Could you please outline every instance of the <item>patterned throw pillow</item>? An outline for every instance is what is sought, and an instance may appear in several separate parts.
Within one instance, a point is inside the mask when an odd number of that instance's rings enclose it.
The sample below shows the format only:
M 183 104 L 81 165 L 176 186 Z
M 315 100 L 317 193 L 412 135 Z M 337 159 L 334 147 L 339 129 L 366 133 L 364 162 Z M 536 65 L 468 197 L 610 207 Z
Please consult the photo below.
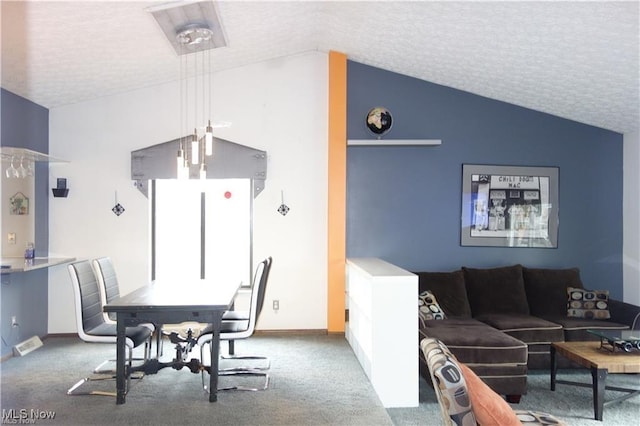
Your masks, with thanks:
M 432 384 L 442 413 L 443 424 L 458 426 L 468 426 L 477 424 L 473 411 L 472 403 L 469 398 L 466 382 L 456 358 L 442 342 L 433 338 L 425 338 L 419 343 L 429 370 Z
M 609 292 L 605 290 L 587 290 L 579 288 L 567 287 L 568 296 L 567 307 L 567 316 L 572 317 L 590 319 L 597 319 L 602 320 L 610 318 L 610 313 L 608 309 L 608 304 Z
M 447 318 L 439 305 L 435 297 L 432 292 L 428 290 L 420 293 L 418 301 L 419 309 L 419 316 L 422 321 L 429 320 L 439 320 Z

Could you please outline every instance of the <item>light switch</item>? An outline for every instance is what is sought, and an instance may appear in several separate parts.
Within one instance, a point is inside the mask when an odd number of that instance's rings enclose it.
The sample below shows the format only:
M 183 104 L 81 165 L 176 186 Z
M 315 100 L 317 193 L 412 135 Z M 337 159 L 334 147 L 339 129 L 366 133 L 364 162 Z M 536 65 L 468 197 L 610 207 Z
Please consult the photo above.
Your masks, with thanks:
M 16 244 L 16 234 L 12 232 L 13 233 L 8 233 L 8 244 Z

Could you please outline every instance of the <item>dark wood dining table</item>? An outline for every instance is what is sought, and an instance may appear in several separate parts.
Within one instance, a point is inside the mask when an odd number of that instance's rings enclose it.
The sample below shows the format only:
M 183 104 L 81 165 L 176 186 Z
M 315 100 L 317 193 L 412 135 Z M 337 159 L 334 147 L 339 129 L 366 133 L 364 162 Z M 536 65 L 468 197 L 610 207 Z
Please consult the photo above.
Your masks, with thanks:
M 234 280 L 181 279 L 179 280 L 155 281 L 116 299 L 104 306 L 104 311 L 116 313 L 117 319 L 117 351 L 116 370 L 117 404 L 124 404 L 126 400 L 126 385 L 128 372 L 125 368 L 126 356 L 126 343 L 125 328 L 143 323 L 170 324 L 192 321 L 211 324 L 214 332 L 211 346 L 211 359 L 209 393 L 209 402 L 217 401 L 218 369 L 221 319 L 225 311 L 229 310 L 242 282 Z

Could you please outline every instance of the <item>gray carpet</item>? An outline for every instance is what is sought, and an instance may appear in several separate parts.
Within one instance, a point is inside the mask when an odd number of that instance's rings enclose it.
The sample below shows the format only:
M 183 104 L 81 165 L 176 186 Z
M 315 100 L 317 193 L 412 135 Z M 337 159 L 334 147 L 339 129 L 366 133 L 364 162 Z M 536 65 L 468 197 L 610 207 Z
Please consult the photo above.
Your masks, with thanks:
M 439 425 L 440 413 L 433 391 L 426 382 L 420 380 L 420 407 L 384 410 L 344 337 L 320 335 L 257 335 L 248 340 L 236 343 L 236 353 L 258 353 L 271 357 L 271 382 L 268 390 L 260 392 L 220 392 L 217 403 L 209 403 L 202 389 L 200 377 L 185 369 L 178 371 L 169 368 L 148 376 L 133 385 L 125 405 L 115 406 L 115 398 L 100 396 L 66 396 L 67 389 L 103 360 L 114 356 L 113 346 L 84 343 L 75 338 L 59 337 L 46 339 L 43 347 L 21 358 L 12 358 L 0 364 L 1 407 L 5 415 L 13 408 L 18 415 L 23 408 L 29 417 L 32 410 L 55 411 L 54 419 L 39 419 L 36 424 L 76 425 L 105 424 L 167 425 L 172 424 L 265 425 Z M 636 425 L 640 417 L 640 396 L 605 408 L 604 422 L 594 421 L 590 389 L 559 385 L 556 392 L 549 392 L 549 373 L 530 373 L 529 392 L 516 407 L 524 409 L 542 409 L 561 417 L 570 425 Z M 614 384 L 640 386 L 638 375 L 613 375 L 609 377 Z M 590 376 L 583 372 L 567 371 L 561 375 L 588 382 Z M 93 389 L 115 390 L 114 381 L 87 384 Z M 237 379 L 223 378 L 220 384 L 238 383 Z M 164 353 L 171 358 L 171 346 L 167 342 Z M 610 391 L 606 399 L 615 395 Z

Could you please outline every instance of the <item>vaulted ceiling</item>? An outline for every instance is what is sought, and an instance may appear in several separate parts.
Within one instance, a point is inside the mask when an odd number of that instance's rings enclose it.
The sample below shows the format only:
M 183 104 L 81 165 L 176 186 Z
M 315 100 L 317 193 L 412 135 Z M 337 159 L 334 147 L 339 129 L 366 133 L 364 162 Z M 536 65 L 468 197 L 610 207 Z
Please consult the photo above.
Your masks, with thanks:
M 216 3 L 229 46 L 213 50 L 213 69 L 217 71 L 309 51 L 337 51 L 345 53 L 351 60 L 622 133 L 638 131 L 640 114 L 639 1 L 533 2 L 423 1 L 220 1 Z M 179 59 L 147 8 L 164 2 L 98 1 L 1 1 L 2 87 L 48 108 L 89 100 L 179 79 Z

